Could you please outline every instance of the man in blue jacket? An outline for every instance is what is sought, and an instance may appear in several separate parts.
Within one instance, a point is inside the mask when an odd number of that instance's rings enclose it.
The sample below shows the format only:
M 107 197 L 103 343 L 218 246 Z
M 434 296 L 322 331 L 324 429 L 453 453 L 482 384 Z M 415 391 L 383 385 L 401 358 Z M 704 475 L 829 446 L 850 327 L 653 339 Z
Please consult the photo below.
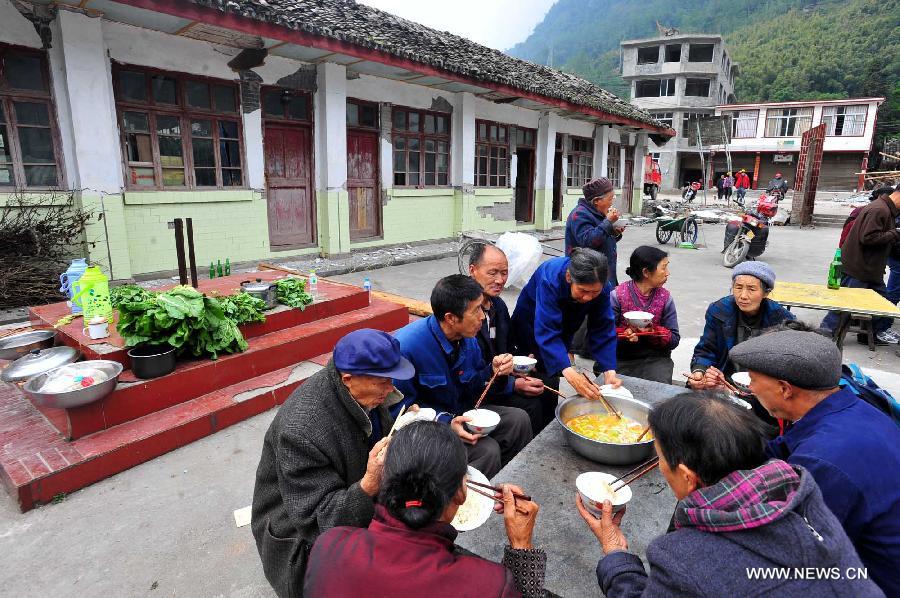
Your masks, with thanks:
M 570 256 L 549 259 L 540 265 L 520 294 L 512 318 L 512 328 L 518 354 L 533 354 L 538 360 L 536 375 L 549 387 L 558 389 L 560 376 L 565 377 L 578 393 L 590 399 L 599 399 L 598 389 L 571 365 L 568 352 L 577 331 L 586 320 L 586 339 L 592 356 L 599 365 L 603 383 L 621 387 L 621 381 L 616 374 L 616 329 L 610 300 L 611 284 L 607 283 L 607 260 L 602 254 L 590 249 L 576 248 Z M 558 396 L 546 390 L 541 399 L 544 409 L 544 426 L 554 419 Z
M 506 385 L 506 376 L 512 373 L 512 354 L 497 355 L 490 361 L 485 360 L 475 337 L 481 329 L 485 315 L 482 307 L 483 289 L 473 278 L 457 274 L 440 279 L 431 293 L 432 315 L 409 324 L 396 333 L 402 355 L 414 365 L 417 374 L 410 380 L 395 380 L 394 385 L 404 396 L 404 400 L 391 408 L 395 416 L 401 405 L 415 404 L 438 411 L 437 420 L 450 426 L 466 445 L 469 463 L 491 478 L 532 439 L 531 424 L 527 414 L 519 408 L 488 404 L 481 406 L 501 415 L 499 426 L 486 437 L 469 433 L 463 424 L 471 419 L 461 414 L 473 408 L 493 374 L 497 375 L 495 385 Z
M 811 473 L 821 490 L 825 503 L 841 523 L 867 569 L 870 578 L 889 596 L 900 596 L 900 445 L 900 430 L 890 418 L 846 388 L 840 389 L 841 353 L 832 341 L 814 332 L 801 330 L 779 330 L 745 341 L 731 350 L 730 359 L 749 370 L 752 391 L 772 416 L 794 422 L 786 432 L 769 443 L 768 450 L 771 456 L 805 468 Z
M 601 177 L 590 181 L 582 187 L 583 196 L 567 218 L 565 233 L 565 253 L 569 256 L 574 248 L 581 247 L 595 250 L 606 256 L 608 263 L 608 280 L 614 289 L 618 284 L 616 269 L 617 259 L 617 243 L 622 237 L 622 230 L 615 227 L 620 215 L 612 205 L 615 196 L 613 184 L 607 177 Z

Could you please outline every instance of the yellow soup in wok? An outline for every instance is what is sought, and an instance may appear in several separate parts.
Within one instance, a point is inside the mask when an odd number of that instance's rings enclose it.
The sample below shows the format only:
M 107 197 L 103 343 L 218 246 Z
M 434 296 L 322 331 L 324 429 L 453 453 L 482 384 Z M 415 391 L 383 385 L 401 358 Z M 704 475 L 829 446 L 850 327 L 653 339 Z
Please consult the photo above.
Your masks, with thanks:
M 573 418 L 566 423 L 567 427 L 573 431 L 581 435 L 597 441 L 618 444 L 630 444 L 635 443 L 643 430 L 643 426 L 638 422 L 623 415 L 620 419 L 614 415 L 608 414 L 588 414 Z M 640 441 L 643 442 L 652 439 L 652 433 L 648 432 Z

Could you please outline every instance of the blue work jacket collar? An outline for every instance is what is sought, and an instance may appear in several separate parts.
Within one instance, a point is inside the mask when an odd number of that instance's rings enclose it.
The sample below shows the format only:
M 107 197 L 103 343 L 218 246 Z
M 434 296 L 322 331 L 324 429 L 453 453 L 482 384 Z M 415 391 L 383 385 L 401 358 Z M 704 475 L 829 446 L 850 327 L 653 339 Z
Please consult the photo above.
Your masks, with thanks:
M 803 441 L 815 435 L 823 419 L 831 415 L 853 407 L 860 399 L 848 389 L 842 388 L 824 399 L 799 420 L 793 423 L 783 436 L 779 436 L 770 442 L 770 447 L 774 455 L 782 455 L 786 458 L 795 451 Z
M 443 351 L 448 355 L 452 355 L 454 349 L 453 345 L 446 336 L 435 316 L 431 315 L 428 319 L 428 327 Z

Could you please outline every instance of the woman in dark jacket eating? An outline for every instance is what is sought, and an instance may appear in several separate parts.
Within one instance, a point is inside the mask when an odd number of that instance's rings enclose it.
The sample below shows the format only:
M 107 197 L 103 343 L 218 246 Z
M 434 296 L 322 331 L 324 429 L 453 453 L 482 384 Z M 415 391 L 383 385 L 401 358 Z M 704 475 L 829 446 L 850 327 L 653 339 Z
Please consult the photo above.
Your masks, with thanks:
M 613 517 L 611 502 L 605 501 L 601 520 L 587 512 L 578 497 L 578 510 L 600 542 L 605 555 L 597 565 L 598 581 L 607 598 L 646 596 L 778 596 L 782 598 L 820 596 L 882 597 L 883 593 L 865 576 L 863 566 L 842 526 L 823 501 L 822 494 L 809 472 L 778 459 L 767 460 L 760 422 L 751 413 L 712 393 L 686 393 L 660 404 L 650 412 L 649 423 L 654 436 L 660 470 L 677 499 L 675 530 L 651 541 L 645 553 L 651 569 L 648 576 L 638 555 L 628 552 L 628 542 L 619 528 L 625 510 Z
M 503 485 L 502 510 L 509 542 L 501 565 L 476 557 L 456 554 L 454 543 L 457 533 L 450 524 L 466 497 L 466 452 L 461 440 L 444 424 L 420 421 L 407 425 L 395 433 L 386 452 L 381 489 L 374 519 L 368 528 L 336 527 L 320 536 L 310 554 L 304 588 L 306 596 L 426 596 L 430 598 L 469 596 L 534 597 L 543 595 L 543 578 L 546 559 L 544 552 L 533 548 L 531 538 L 539 506 L 533 502 L 514 498 L 513 492 L 522 493 L 521 489 L 510 485 Z

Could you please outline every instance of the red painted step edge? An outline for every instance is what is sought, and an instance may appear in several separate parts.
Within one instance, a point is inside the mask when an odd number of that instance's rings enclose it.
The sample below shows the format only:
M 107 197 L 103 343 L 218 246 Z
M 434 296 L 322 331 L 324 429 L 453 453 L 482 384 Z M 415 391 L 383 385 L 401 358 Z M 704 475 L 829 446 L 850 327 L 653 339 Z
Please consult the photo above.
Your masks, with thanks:
M 214 392 L 139 419 L 70 443 L 61 440 L 58 434 L 51 439 L 43 429 L 42 440 L 36 443 L 7 433 L 2 438 L 0 457 L 0 478 L 23 512 L 43 503 L 48 503 L 58 494 L 72 492 L 216 432 L 281 404 L 306 378 L 290 381 L 291 373 L 302 364 L 296 364 Z M 17 459 L 9 451 L 17 451 L 22 454 Z
M 38 408 L 61 433 L 72 440 L 127 422 L 190 400 L 213 391 L 310 358 L 329 350 L 341 337 L 354 330 L 367 327 L 391 331 L 405 325 L 408 315 L 405 308 L 393 303 L 376 300 L 364 308 L 251 339 L 249 349 L 243 353 L 223 356 L 216 361 L 204 359 L 181 363 L 173 373 L 161 378 L 122 385 L 107 398 L 87 406 L 65 410 Z

